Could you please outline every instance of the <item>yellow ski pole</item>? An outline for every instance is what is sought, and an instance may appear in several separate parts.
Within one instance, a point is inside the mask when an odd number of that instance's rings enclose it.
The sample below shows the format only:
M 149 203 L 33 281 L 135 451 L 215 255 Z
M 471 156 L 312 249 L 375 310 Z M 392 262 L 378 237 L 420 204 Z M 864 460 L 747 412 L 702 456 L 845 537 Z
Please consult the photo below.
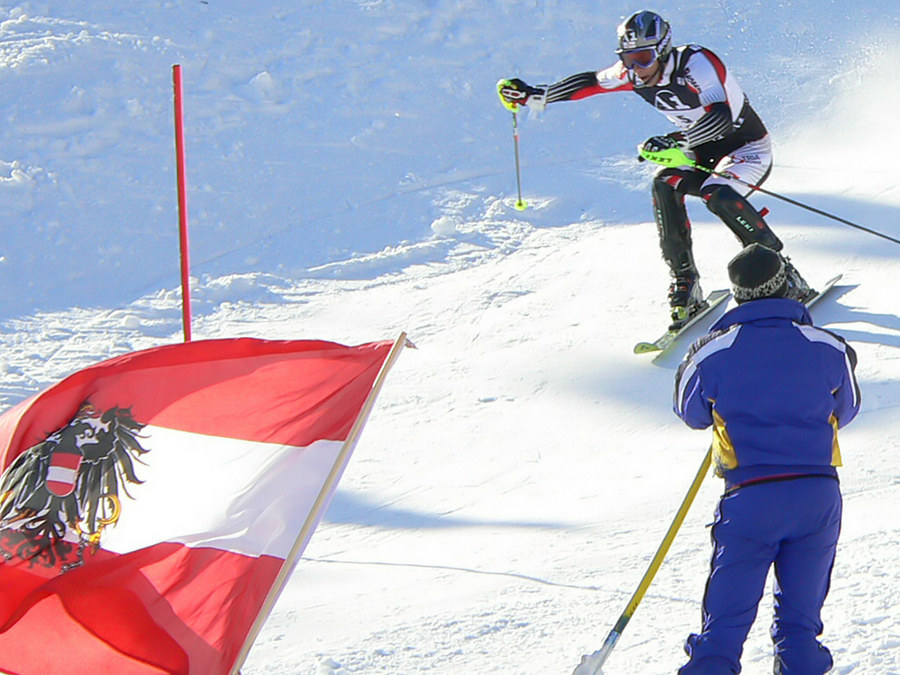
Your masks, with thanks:
M 575 669 L 572 675 L 598 675 L 602 667 L 644 596 L 669 549 L 696 495 L 711 464 L 712 447 L 707 452 L 695 477 L 677 513 L 641 581 L 626 607 L 600 649 L 589 655 L 584 655 L 579 665 Z

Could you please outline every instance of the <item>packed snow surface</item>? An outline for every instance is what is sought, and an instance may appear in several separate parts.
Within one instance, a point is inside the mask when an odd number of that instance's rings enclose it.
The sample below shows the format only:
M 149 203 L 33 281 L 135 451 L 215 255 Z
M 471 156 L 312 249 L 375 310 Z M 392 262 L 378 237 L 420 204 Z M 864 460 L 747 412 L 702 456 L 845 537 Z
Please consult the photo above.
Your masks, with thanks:
M 523 0 L 178 0 L 133 2 L 84 0 L 0 4 L 0 206 L 4 215 L 0 252 L 0 408 L 5 409 L 74 371 L 111 356 L 182 340 L 175 174 L 172 65 L 183 66 L 194 339 L 246 336 L 362 343 L 407 334 L 414 343 L 394 367 L 330 509 L 251 651 L 243 675 L 391 673 L 563 675 L 602 643 L 635 589 L 702 461 L 710 436 L 684 427 L 670 411 L 673 375 L 689 339 L 658 359 L 632 355 L 634 342 L 655 338 L 666 325 L 667 272 L 658 252 L 648 194 L 653 169 L 634 160 L 635 144 L 671 127 L 632 93 L 601 96 L 518 115 L 524 211 L 517 211 L 512 116 L 497 102 L 495 81 L 516 75 L 535 85 L 612 64 L 616 24 L 639 7 L 621 2 Z M 900 23 L 895 2 L 678 0 L 663 7 L 678 43 L 698 41 L 729 63 L 774 136 L 776 166 L 765 188 L 900 239 L 900 196 L 896 168 L 900 89 L 892 85 L 892 66 L 900 61 Z M 822 634 L 840 675 L 900 675 L 900 514 L 900 333 L 897 244 L 763 194 L 756 197 L 795 264 L 814 286 L 841 272 L 840 286 L 814 309 L 815 321 L 846 336 L 857 351 L 864 404 L 858 419 L 842 433 L 845 520 Z M 709 475 L 657 576 L 603 670 L 608 675 L 661 675 L 683 664 L 682 641 L 700 625 L 700 605 L 710 553 L 708 526 L 721 485 Z M 739 249 L 732 235 L 698 201 L 691 202 L 695 252 L 706 290 L 727 286 L 726 263 Z M 744 674 L 771 673 L 768 596 L 744 650 Z

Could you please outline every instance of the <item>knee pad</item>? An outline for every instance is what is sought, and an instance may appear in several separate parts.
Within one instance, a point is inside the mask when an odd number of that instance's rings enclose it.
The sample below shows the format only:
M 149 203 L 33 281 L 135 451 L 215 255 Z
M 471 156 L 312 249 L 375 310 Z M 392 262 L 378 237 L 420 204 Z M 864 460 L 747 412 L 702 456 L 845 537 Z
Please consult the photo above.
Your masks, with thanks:
M 779 238 L 772 232 L 759 213 L 744 197 L 739 194 L 729 185 L 717 184 L 706 188 L 701 192 L 701 196 L 704 200 L 708 209 L 717 216 L 728 226 L 745 247 L 752 243 L 757 243 L 777 251 L 782 249 L 783 245 Z

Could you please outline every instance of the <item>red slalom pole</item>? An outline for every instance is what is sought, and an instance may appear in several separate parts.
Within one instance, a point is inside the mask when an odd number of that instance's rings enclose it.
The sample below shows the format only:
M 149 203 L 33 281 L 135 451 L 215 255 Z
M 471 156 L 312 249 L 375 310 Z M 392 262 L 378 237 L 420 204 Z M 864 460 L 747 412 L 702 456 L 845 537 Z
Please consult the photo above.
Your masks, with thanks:
M 175 64 L 173 68 L 175 134 L 179 218 L 179 233 L 181 268 L 182 306 L 183 329 L 185 342 L 191 342 L 191 316 L 189 274 L 190 270 L 189 255 L 185 151 L 184 142 L 183 106 L 181 65 Z

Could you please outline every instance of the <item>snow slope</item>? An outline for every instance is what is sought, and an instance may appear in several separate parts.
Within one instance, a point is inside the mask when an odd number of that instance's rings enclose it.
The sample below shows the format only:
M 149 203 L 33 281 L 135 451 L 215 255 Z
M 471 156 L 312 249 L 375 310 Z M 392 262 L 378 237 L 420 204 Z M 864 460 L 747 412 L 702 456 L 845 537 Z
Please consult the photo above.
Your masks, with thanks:
M 385 673 L 569 673 L 582 654 L 598 648 L 632 594 L 700 464 L 709 435 L 684 428 L 670 411 L 672 378 L 683 349 L 654 361 L 631 355 L 633 342 L 655 336 L 664 325 L 667 280 L 649 210 L 649 168 L 632 160 L 635 143 L 668 127 L 662 117 L 631 95 L 598 97 L 519 117 L 526 212 L 516 211 L 511 116 L 496 102 L 495 81 L 506 75 L 541 83 L 611 63 L 615 26 L 636 5 L 554 0 L 269 0 L 175 0 L 134 3 L 87 0 L 0 4 L 0 206 L 5 214 L 0 261 L 0 406 L 4 409 L 73 371 L 103 358 L 181 339 L 170 66 L 184 66 L 195 339 L 240 336 L 329 339 L 350 344 L 408 334 L 419 349 L 405 351 L 392 373 L 328 513 L 249 656 L 243 675 Z M 900 194 L 894 166 L 899 92 L 884 79 L 899 56 L 900 21 L 894 2 L 679 0 L 659 9 L 673 21 L 676 41 L 698 41 L 717 51 L 735 71 L 774 135 L 777 166 L 765 187 L 899 238 Z M 845 525 L 825 616 L 825 637 L 841 675 L 900 675 L 900 570 L 896 563 L 900 485 L 900 319 L 892 292 L 898 270 L 897 245 L 768 197 L 757 197 L 799 268 L 814 285 L 843 271 L 841 286 L 814 311 L 818 323 L 842 332 L 859 352 L 864 412 L 843 434 Z M 656 675 L 678 669 L 683 638 L 696 628 L 709 553 L 708 529 L 720 484 L 709 477 L 666 560 L 604 670 L 607 674 Z M 699 203 L 690 203 L 696 254 L 707 290 L 727 284 L 725 265 L 738 246 Z M 767 597 L 745 650 L 744 674 L 771 672 Z

